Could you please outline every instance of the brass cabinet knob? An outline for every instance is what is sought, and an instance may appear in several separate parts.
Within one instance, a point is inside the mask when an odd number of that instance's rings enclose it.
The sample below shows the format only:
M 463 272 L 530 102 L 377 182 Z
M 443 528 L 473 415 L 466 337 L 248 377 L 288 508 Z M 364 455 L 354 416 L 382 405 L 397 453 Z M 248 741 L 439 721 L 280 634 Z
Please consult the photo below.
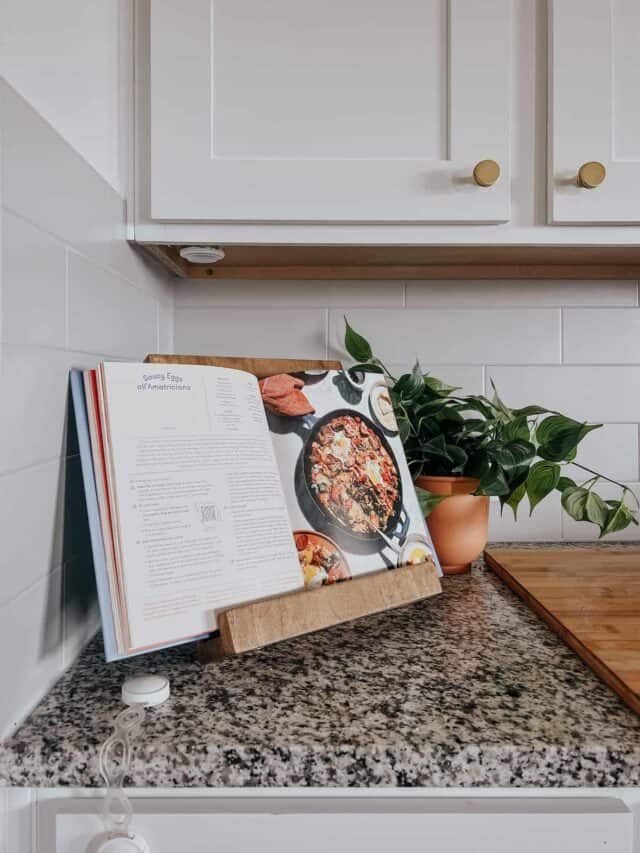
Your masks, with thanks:
M 485 187 L 489 187 L 495 184 L 498 180 L 500 176 L 500 166 L 496 161 L 488 159 L 477 163 L 473 171 L 473 180 L 478 186 Z
M 596 188 L 605 180 L 606 174 L 606 168 L 602 163 L 595 161 L 583 163 L 578 172 L 577 181 L 578 186 L 589 189 Z

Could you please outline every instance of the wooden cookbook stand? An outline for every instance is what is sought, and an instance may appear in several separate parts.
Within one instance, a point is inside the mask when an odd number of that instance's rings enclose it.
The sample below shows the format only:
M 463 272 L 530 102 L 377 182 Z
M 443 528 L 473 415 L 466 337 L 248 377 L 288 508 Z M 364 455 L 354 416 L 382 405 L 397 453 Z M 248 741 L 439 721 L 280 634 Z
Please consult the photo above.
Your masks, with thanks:
M 336 584 L 328 585 L 309 591 L 297 591 L 232 607 L 217 614 L 220 636 L 199 642 L 198 659 L 203 663 L 219 660 L 224 656 L 238 654 L 372 614 L 409 604 L 437 594 L 442 591 L 435 564 L 426 562 L 417 565 L 401 567 L 390 571 L 385 569 Z M 308 370 L 341 370 L 340 361 L 322 360 L 243 358 L 161 354 L 147 355 L 146 362 L 153 363 L 193 364 L 236 368 L 252 373 L 259 379 L 281 373 L 293 373 Z

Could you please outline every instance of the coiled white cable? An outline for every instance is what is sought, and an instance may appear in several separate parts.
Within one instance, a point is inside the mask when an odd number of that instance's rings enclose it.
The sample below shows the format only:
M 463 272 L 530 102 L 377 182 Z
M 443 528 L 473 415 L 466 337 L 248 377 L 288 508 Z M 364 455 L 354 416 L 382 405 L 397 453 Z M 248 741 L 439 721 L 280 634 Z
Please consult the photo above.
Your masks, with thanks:
M 143 704 L 135 704 L 126 708 L 117 715 L 114 725 L 114 731 L 101 747 L 99 755 L 99 770 L 104 779 L 107 790 L 103 806 L 103 817 L 106 831 L 128 836 L 132 812 L 131 804 L 123 788 L 125 778 L 130 770 L 133 745 L 132 738 L 138 733 L 145 717 L 145 710 Z

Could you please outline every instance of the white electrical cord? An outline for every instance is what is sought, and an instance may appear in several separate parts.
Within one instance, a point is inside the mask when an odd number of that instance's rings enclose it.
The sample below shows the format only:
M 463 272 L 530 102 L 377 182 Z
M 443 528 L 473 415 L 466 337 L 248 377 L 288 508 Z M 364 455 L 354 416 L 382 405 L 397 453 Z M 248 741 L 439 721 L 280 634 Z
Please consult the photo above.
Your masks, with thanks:
M 144 705 L 136 704 L 128 707 L 119 713 L 115 720 L 113 733 L 102 745 L 99 755 L 99 769 L 107 788 L 103 809 L 103 818 L 106 830 L 111 833 L 130 836 L 129 827 L 132 814 L 131 804 L 123 788 L 124 780 L 130 768 L 133 745 L 132 737 L 137 734 L 145 718 Z
M 145 719 L 145 706 L 153 706 L 161 704 L 169 698 L 170 692 L 169 681 L 165 676 L 145 675 L 126 679 L 122 689 L 122 698 L 127 707 L 116 716 L 112 733 L 102 745 L 99 752 L 99 771 L 105 782 L 106 790 L 102 813 L 106 833 L 94 841 L 100 844 L 90 848 L 93 853 L 149 853 L 148 845 L 140 835 L 132 832 L 130 826 L 133 812 L 131 803 L 124 790 L 124 782 L 130 770 L 135 740 Z

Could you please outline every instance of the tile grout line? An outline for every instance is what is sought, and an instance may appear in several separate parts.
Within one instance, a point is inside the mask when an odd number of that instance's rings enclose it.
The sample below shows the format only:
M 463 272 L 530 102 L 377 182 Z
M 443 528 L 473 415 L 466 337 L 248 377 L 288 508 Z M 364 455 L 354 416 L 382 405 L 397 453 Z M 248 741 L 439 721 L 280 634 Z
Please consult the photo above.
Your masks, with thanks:
M 69 293 L 69 250 L 66 244 L 64 248 L 65 256 L 65 275 L 64 298 L 64 349 L 69 352 L 70 326 L 70 316 Z
M 329 352 L 330 344 L 329 340 L 330 332 L 330 311 L 329 307 L 325 307 L 324 312 L 325 310 L 325 359 L 329 360 Z
M 560 365 L 564 364 L 564 357 L 565 343 L 564 339 L 565 331 L 565 320 L 564 307 L 560 307 L 559 320 L 559 351 Z
M 42 226 L 37 221 L 4 204 L 2 210 L 26 223 L 55 242 L 61 247 L 78 256 L 88 263 L 113 276 L 137 290 L 144 293 L 150 293 L 150 288 L 142 283 L 135 281 L 118 268 L 100 261 L 92 254 L 88 254 L 54 232 Z

